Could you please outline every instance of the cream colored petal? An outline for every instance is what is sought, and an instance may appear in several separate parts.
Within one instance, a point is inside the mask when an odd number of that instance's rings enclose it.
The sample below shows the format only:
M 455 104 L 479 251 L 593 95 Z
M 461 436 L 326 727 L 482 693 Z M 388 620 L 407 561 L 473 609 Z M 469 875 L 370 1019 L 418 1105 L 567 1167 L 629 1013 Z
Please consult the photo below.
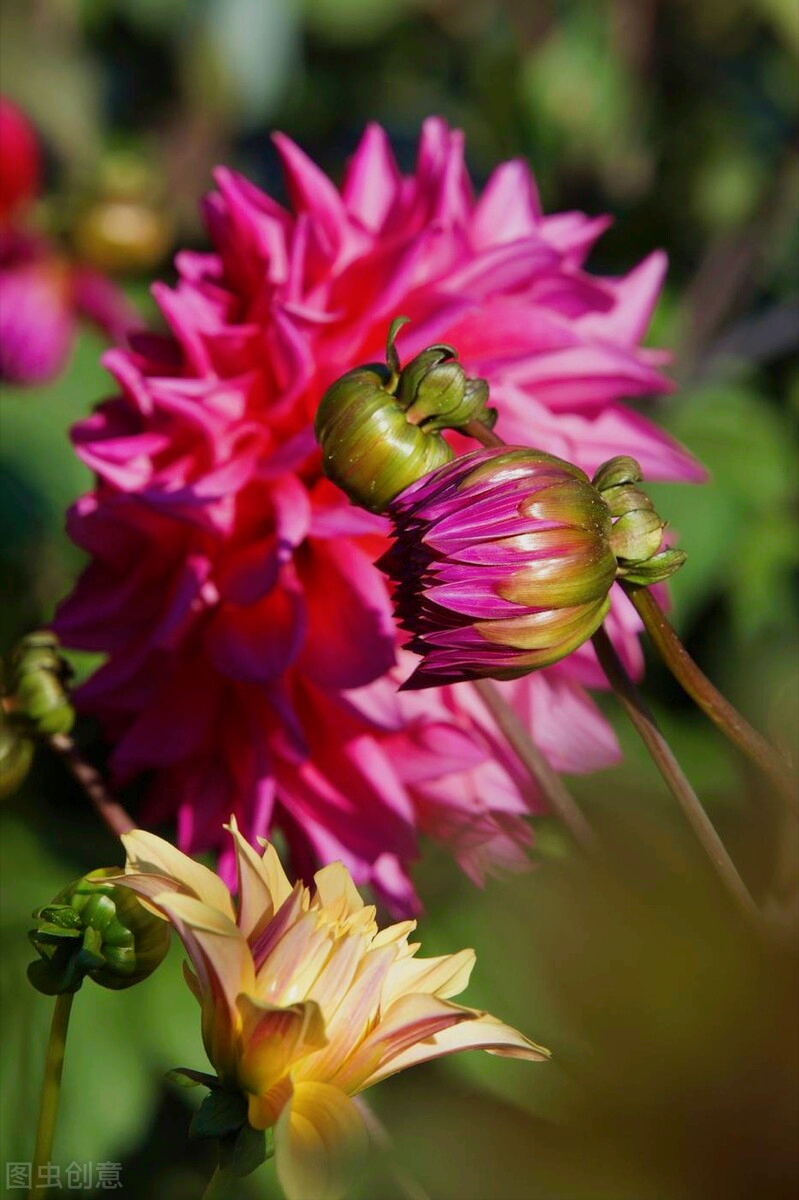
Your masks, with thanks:
M 127 855 L 125 874 L 142 875 L 155 875 L 172 882 L 170 885 L 183 890 L 235 920 L 235 911 L 229 890 L 217 874 L 182 853 L 168 842 L 144 830 L 138 829 L 121 836 Z
M 200 1003 L 202 1002 L 202 989 L 196 975 L 185 959 L 182 964 L 184 979 L 191 992 Z
M 435 1035 L 453 1024 L 473 1019 L 473 1012 L 433 996 L 417 995 L 400 997 L 387 1011 L 357 1049 L 347 1057 L 331 1080 L 349 1093 L 362 1090 L 373 1077 L 377 1077 L 384 1066 L 420 1041 L 429 1042 Z M 394 1073 L 389 1069 L 386 1074 Z
M 302 1082 L 295 1085 L 294 1094 L 284 1108 L 275 1127 L 275 1156 L 278 1179 L 287 1200 L 340 1200 L 347 1192 L 351 1167 L 368 1148 L 368 1137 L 362 1115 L 353 1100 L 342 1091 L 325 1083 Z
M 263 838 L 257 838 L 263 849 L 261 862 L 276 912 L 292 893 L 293 888 L 283 868 L 276 851 L 272 845 Z
M 238 927 L 228 916 L 191 896 L 173 892 L 158 895 L 152 900 L 168 917 L 183 942 L 197 976 L 200 994 L 202 1036 L 208 1057 L 225 1085 L 235 1082 L 240 1019 L 235 1002 L 240 992 L 254 990 L 255 976 L 250 950 Z
M 327 925 L 320 924 L 318 914 L 312 911 L 301 915 L 275 943 L 266 957 L 260 962 L 257 975 L 257 994 L 267 1001 L 281 1005 L 288 1005 L 305 999 L 330 954 L 333 942 L 333 934 Z
M 550 1051 L 532 1042 L 519 1032 L 490 1015 L 472 1010 L 462 1010 L 474 1013 L 474 1019 L 452 1025 L 433 1035 L 431 1039 L 411 1045 L 390 1059 L 384 1059 L 380 1064 L 360 1085 L 362 1090 L 408 1067 L 459 1051 L 477 1049 L 505 1057 L 524 1059 L 530 1061 L 547 1061 L 550 1057 Z
M 268 872 L 264 868 L 263 861 L 238 830 L 235 817 L 231 817 L 230 824 L 226 826 L 234 838 L 238 881 L 238 897 L 239 907 L 238 924 L 244 936 L 248 938 L 274 916 L 275 908 Z
M 346 998 L 360 963 L 368 951 L 368 938 L 358 934 L 349 934 L 335 939 L 326 960 L 309 990 L 308 995 L 317 1001 L 326 1015 L 332 1016 Z
M 337 861 L 325 866 L 315 873 L 314 880 L 319 905 L 340 920 L 358 912 L 364 907 L 364 903 L 346 867 L 341 862 Z
M 434 995 L 446 999 L 463 991 L 467 985 L 476 960 L 475 951 L 466 949 L 455 954 L 426 959 L 400 958 L 393 964 L 385 983 L 382 1002 L 386 1007 L 399 996 L 417 993 Z
M 410 920 L 389 926 L 379 931 L 373 938 L 372 945 L 376 948 L 383 945 L 399 943 L 407 944 L 407 936 L 414 931 L 417 925 L 416 920 Z
M 212 988 L 223 995 L 233 1010 L 239 993 L 255 991 L 255 976 L 250 949 L 235 922 L 223 913 L 193 897 L 179 893 L 163 893 L 153 898 L 153 902 L 163 911 L 174 926 L 186 949 L 204 994 Z
M 329 1045 L 299 1064 L 295 1072 L 295 1079 L 330 1080 L 359 1048 L 379 1010 L 382 987 L 387 972 L 395 956 L 394 948 L 389 946 L 369 951 L 360 962 L 353 980 L 346 992 L 341 995 L 334 1011 L 325 1011 L 327 1033 Z M 368 1058 L 368 1065 L 363 1068 L 365 1073 L 378 1067 L 376 1053 Z
M 241 1039 L 242 1051 L 239 1064 L 239 1082 L 243 1089 L 252 1093 L 264 1095 L 276 1086 L 289 1072 L 294 1063 L 308 1054 L 325 1046 L 327 1041 L 322 1013 L 315 1001 L 307 1001 L 287 1007 L 278 1007 L 243 994 L 238 997 L 237 1006 L 242 1020 Z

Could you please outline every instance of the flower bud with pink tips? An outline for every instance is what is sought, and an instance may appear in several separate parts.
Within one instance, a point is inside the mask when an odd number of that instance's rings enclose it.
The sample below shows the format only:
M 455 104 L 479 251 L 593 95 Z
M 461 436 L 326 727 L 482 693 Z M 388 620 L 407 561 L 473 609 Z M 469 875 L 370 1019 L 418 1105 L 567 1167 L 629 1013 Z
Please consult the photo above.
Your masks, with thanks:
M 406 645 L 423 659 L 404 686 L 415 689 L 480 678 L 512 679 L 560 661 L 594 634 L 610 610 L 609 590 L 620 573 L 643 579 L 650 561 L 648 583 L 668 576 L 685 557 L 676 551 L 659 554 L 663 525 L 645 496 L 632 487 L 632 459 L 617 471 L 613 460 L 599 469 L 600 483 L 614 488 L 615 507 L 611 507 L 581 469 L 542 451 L 521 447 L 499 447 L 474 451 L 423 477 L 398 496 L 386 510 L 394 523 L 394 543 L 378 564 L 395 583 L 394 606 L 401 627 L 413 635 Z

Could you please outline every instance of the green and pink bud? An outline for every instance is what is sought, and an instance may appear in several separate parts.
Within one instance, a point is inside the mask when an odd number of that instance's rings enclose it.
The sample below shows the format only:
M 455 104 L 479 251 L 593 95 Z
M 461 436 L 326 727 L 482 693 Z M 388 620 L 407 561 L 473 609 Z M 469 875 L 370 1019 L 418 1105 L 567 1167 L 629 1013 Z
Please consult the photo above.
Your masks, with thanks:
M 492 446 L 455 458 L 441 430 L 466 429 L 484 440 L 495 419 L 485 381 L 467 378 L 451 346 L 429 346 L 401 370 L 394 340 L 405 318 L 396 318 L 388 333 L 386 364 L 355 368 L 333 384 L 323 397 L 314 423 L 326 473 L 356 504 L 392 518 L 394 544 L 377 564 L 393 581 L 395 612 L 401 627 L 412 636 L 406 645 L 423 659 L 404 687 L 421 688 L 480 678 L 512 679 L 563 660 L 594 634 L 608 614 L 610 589 L 616 579 L 643 586 L 665 579 L 685 561 L 683 552 L 663 548 L 664 523 L 640 487 L 641 471 L 635 459 L 619 456 L 600 466 L 592 483 L 580 468 L 544 452 L 526 447 Z
M 553 664 L 574 651 L 595 632 L 608 613 L 610 588 L 619 575 L 638 580 L 648 570 L 654 582 L 679 567 L 683 556 L 675 551 L 659 552 L 663 526 L 659 519 L 655 536 L 647 507 L 631 489 L 627 459 L 618 482 L 612 464 L 606 464 L 600 481 L 623 491 L 619 517 L 581 469 L 549 454 L 525 447 L 483 448 L 451 462 L 406 489 L 386 510 L 393 521 L 394 544 L 378 563 L 393 581 L 395 612 L 402 628 L 412 634 L 407 646 L 423 659 L 404 687 L 422 688 L 484 677 L 507 680 Z
M 618 567 L 610 543 L 612 520 L 608 508 L 581 469 L 543 452 L 520 447 L 475 450 L 419 481 L 395 500 L 388 510 L 394 524 L 394 544 L 378 564 L 395 583 L 394 606 L 401 627 L 413 635 L 407 646 L 423 658 L 405 687 L 418 688 L 483 677 L 511 679 L 557 662 L 587 640 L 607 615 L 610 589 Z

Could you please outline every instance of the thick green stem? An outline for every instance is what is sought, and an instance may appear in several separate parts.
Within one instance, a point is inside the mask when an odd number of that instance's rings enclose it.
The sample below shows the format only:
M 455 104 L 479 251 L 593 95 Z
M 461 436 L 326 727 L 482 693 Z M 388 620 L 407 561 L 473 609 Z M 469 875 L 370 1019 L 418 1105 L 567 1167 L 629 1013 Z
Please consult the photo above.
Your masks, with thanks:
M 32 1199 L 45 1197 L 49 1189 L 47 1184 L 41 1181 L 51 1160 L 57 1117 L 64 1060 L 66 1039 L 74 993 L 64 993 L 56 996 L 45 1061 L 36 1139 L 32 1167 L 32 1183 L 30 1195 Z
M 625 584 L 622 580 L 622 586 L 639 615 L 654 646 L 681 686 L 709 718 L 754 764 L 770 781 L 783 799 L 795 814 L 798 794 L 797 781 L 778 754 L 761 735 L 757 733 L 706 677 L 688 653 L 649 588 Z
M 202 1200 L 225 1200 L 232 1195 L 232 1186 L 237 1181 L 231 1170 L 218 1164 L 215 1169 L 202 1196 Z
M 560 777 L 551 767 L 534 742 L 511 706 L 506 701 L 495 684 L 486 679 L 475 680 L 473 685 L 504 736 L 544 797 L 552 813 L 560 819 L 569 830 L 577 842 L 587 851 L 594 852 L 598 849 L 596 836 L 577 804 Z
M 626 671 L 604 628 L 600 627 L 592 639 L 600 664 L 629 717 L 677 801 L 730 896 L 748 923 L 761 933 L 763 921 L 756 905 L 687 778 L 657 725 L 654 716 Z

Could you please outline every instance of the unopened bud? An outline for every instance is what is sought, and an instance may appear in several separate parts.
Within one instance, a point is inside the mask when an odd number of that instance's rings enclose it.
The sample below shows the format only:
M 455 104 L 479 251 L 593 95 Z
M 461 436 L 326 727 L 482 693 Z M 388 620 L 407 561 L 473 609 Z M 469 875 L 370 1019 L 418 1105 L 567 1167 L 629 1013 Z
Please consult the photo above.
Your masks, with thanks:
M 5 703 L 9 719 L 23 727 L 29 735 L 47 736 L 68 733 L 74 724 L 75 716 L 66 688 L 71 672 L 68 664 L 59 652 L 58 641 L 54 634 L 45 630 L 26 635 L 16 646 L 11 657 L 11 668 Z
M 594 475 L 593 483 L 607 505 L 614 521 L 609 541 L 618 563 L 617 576 L 632 584 L 647 585 L 664 580 L 678 569 L 686 559 L 683 551 L 661 548 L 666 524 L 656 512 L 652 501 L 637 485 L 642 479 L 641 469 L 637 461 L 627 456 L 618 456 L 603 464 Z
M 484 380 L 467 378 L 454 349 L 444 343 L 427 348 L 401 369 L 394 341 L 406 318 L 397 318 L 391 325 L 387 339 L 386 364 L 370 364 L 350 370 L 328 388 L 317 411 L 314 428 L 321 450 L 324 473 L 358 505 L 381 513 L 396 496 L 415 481 L 453 458 L 453 451 L 441 435 L 441 430 L 462 428 L 476 418 L 492 426 L 497 414 L 487 407 L 488 389 Z
M 30 737 L 26 736 L 20 725 L 9 718 L 4 707 L 0 703 L 0 799 L 4 799 L 16 791 L 27 776 L 34 755 L 34 744 Z
M 28 967 L 28 979 L 39 991 L 49 994 L 78 991 L 86 975 L 102 986 L 113 989 L 127 988 L 149 976 L 163 960 L 169 945 L 169 925 L 145 907 L 131 889 L 107 881 L 120 875 L 116 867 L 91 872 L 60 892 L 51 903 L 35 911 L 36 927 L 29 932 L 30 940 L 41 957 Z
M 405 687 L 418 688 L 484 677 L 511 679 L 557 662 L 594 634 L 609 609 L 609 592 L 616 575 L 616 560 L 610 545 L 611 514 L 581 469 L 543 452 L 527 448 L 505 447 L 475 451 L 443 466 L 402 493 L 388 508 L 394 524 L 394 544 L 378 564 L 395 582 L 394 605 L 401 626 L 413 635 L 407 645 L 423 659 Z

